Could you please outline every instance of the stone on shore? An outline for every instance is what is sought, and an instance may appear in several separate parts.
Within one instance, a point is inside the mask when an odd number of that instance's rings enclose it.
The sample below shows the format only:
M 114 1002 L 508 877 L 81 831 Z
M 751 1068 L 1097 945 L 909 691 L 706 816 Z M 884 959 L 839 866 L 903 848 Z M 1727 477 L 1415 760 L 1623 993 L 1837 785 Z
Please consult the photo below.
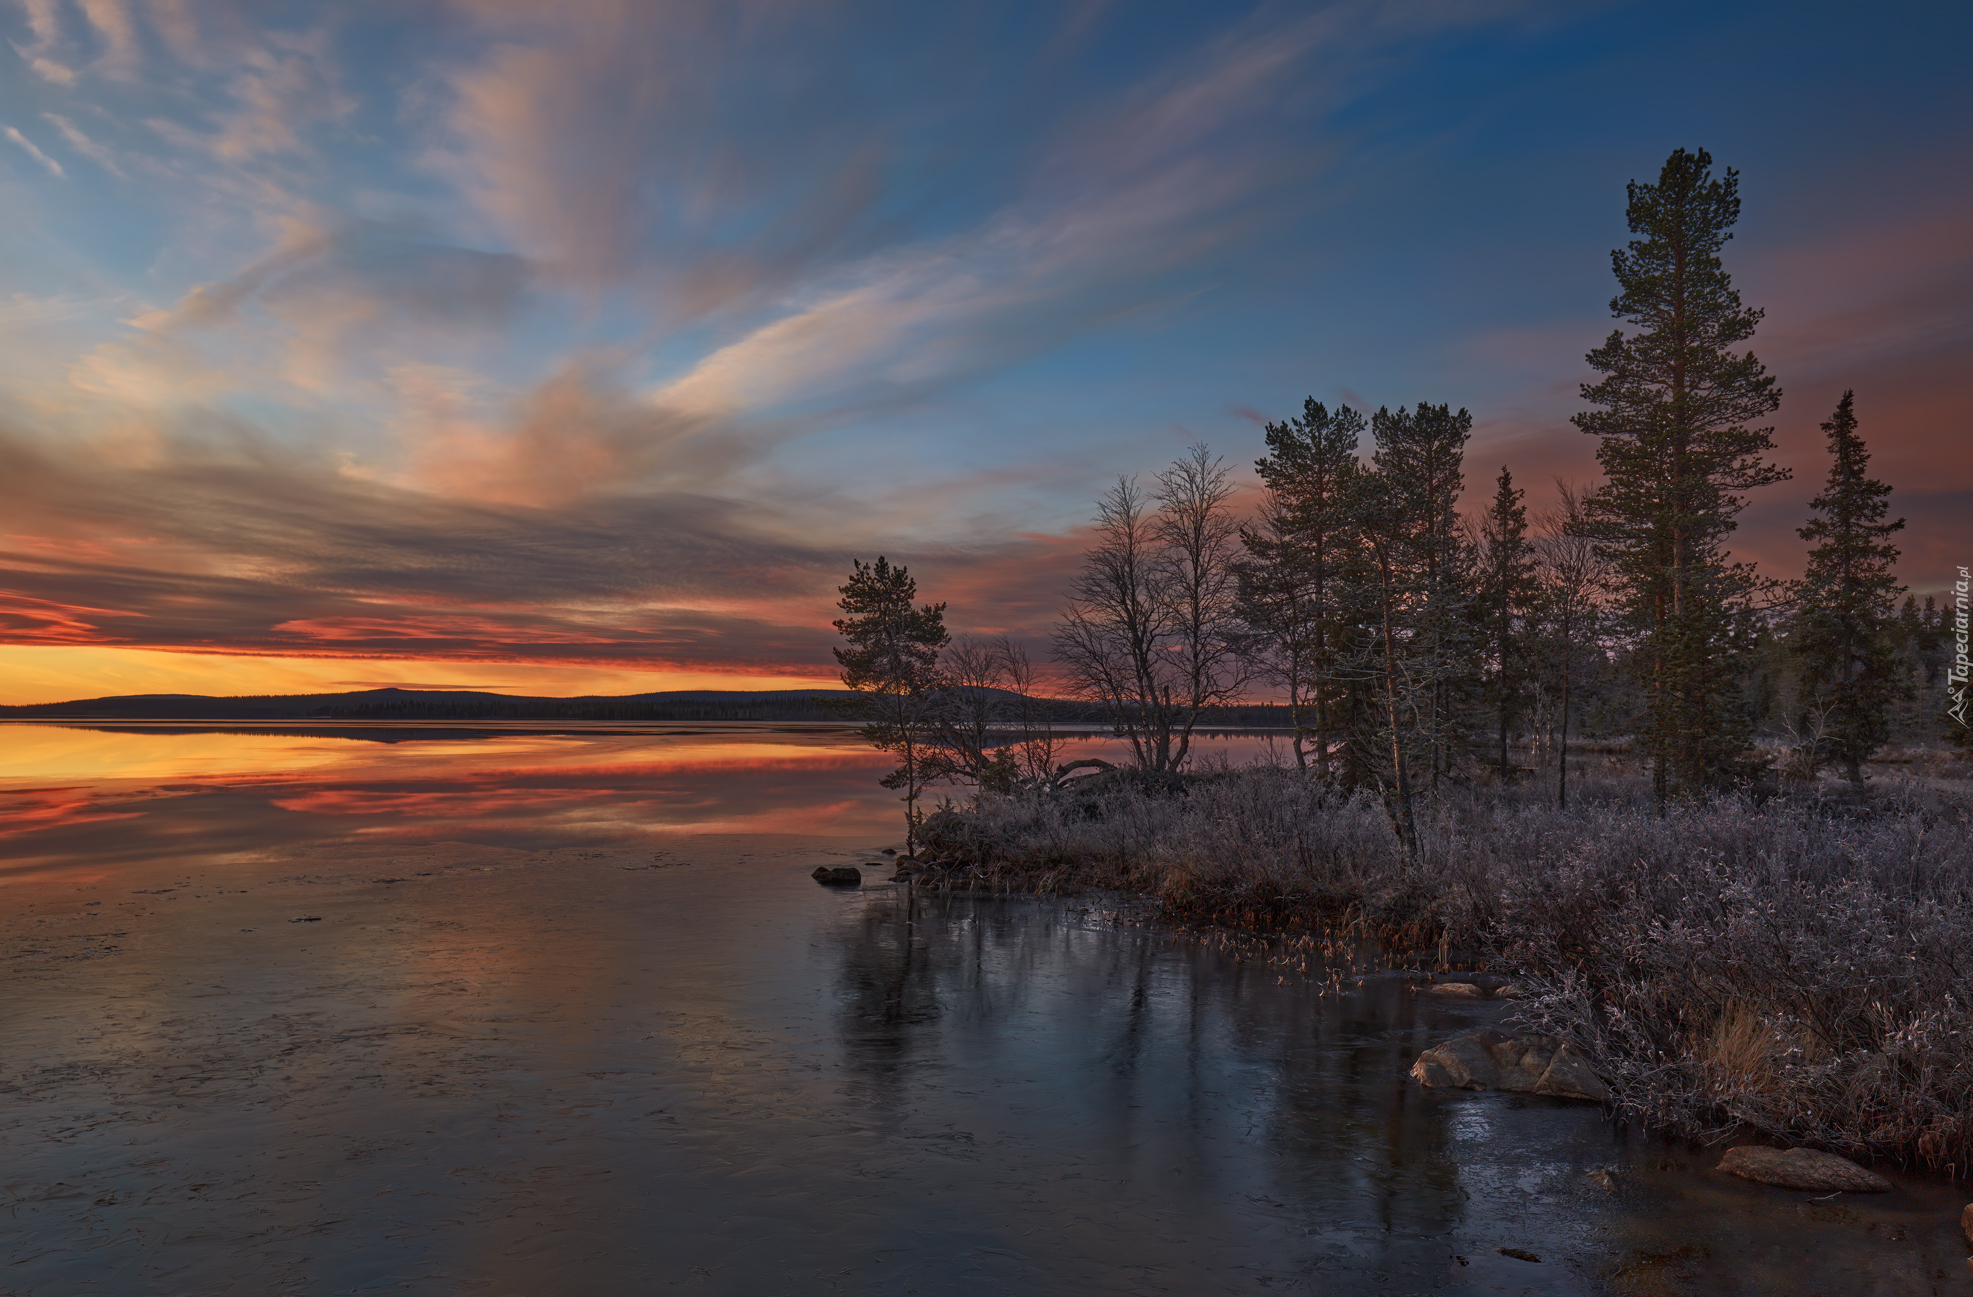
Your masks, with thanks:
M 840 867 L 818 866 L 810 876 L 821 884 L 841 886 L 850 885 L 859 885 L 862 880 L 861 871 L 854 867 Z
M 1786 1189 L 1825 1192 L 1888 1192 L 1893 1186 L 1888 1180 L 1838 1155 L 1808 1148 L 1778 1149 L 1756 1146 L 1738 1146 L 1727 1151 L 1719 1164 L 1719 1169 L 1735 1176 Z
M 1533 1035 L 1512 1037 L 1491 1029 L 1452 1039 L 1419 1055 L 1410 1074 L 1428 1088 L 1490 1089 L 1605 1102 L 1610 1098 L 1607 1086 L 1571 1048 L 1553 1038 Z

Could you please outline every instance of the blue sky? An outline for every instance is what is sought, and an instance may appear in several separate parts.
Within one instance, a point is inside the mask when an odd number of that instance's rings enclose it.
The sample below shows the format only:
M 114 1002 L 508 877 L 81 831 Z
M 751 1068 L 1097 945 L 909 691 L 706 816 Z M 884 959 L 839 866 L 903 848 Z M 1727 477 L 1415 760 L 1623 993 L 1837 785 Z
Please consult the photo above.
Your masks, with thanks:
M 1553 475 L 1593 480 L 1593 445 L 1571 427 L 1584 351 L 1604 337 L 1627 180 L 1650 180 L 1673 147 L 1703 148 L 1742 173 L 1743 218 L 1727 264 L 1767 321 L 1755 344 L 1788 391 L 1776 439 L 1798 477 L 1752 502 L 1737 547 L 1780 576 L 1800 562 L 1793 530 L 1822 472 L 1817 425 L 1848 386 L 1908 530 L 1905 580 L 1935 590 L 1968 555 L 1967 351 L 1973 326 L 1973 83 L 1961 66 L 1973 23 L 1965 5 L 1455 3 L 914 5 L 865 3 L 229 4 L 198 0 L 20 0 L 0 12 L 0 290 L 1 692 L 10 700 L 182 688 L 214 693 L 408 682 L 568 692 L 827 678 L 830 602 L 852 556 L 906 560 L 958 626 L 1044 635 L 1094 497 L 1116 474 L 1151 472 L 1200 439 L 1243 468 L 1261 451 L 1259 419 L 1293 412 L 1304 396 L 1371 405 L 1444 400 L 1476 414 L 1469 483 L 1509 464 L 1540 502 Z

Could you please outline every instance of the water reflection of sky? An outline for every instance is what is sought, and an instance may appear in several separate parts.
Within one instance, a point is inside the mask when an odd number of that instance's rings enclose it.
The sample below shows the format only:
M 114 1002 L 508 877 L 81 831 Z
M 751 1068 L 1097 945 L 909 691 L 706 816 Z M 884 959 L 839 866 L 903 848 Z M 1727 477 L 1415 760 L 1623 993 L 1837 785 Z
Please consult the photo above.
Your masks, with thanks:
M 1105 921 L 1097 897 L 1066 901 L 931 895 L 869 875 L 862 889 L 817 888 L 807 872 L 896 835 L 895 796 L 875 784 L 888 761 L 841 730 L 680 726 L 655 733 L 372 731 L 363 740 L 329 733 L 0 728 L 0 951 L 13 1011 L 0 1022 L 0 1085 L 9 1095 L 0 1255 L 20 1292 L 473 1292 L 502 1297 L 695 1289 L 712 1293 L 1110 1292 L 1547 1294 L 1923 1292 L 1958 1261 L 1955 1189 L 1913 1180 L 1873 1203 L 1818 1204 L 1711 1173 L 1716 1156 L 1612 1128 L 1597 1108 L 1528 1096 L 1425 1093 L 1405 1076 L 1420 1047 L 1499 1019 L 1501 1003 L 1440 1002 L 1390 973 L 1325 992 L 1273 965 L 1239 960 L 1211 935 Z M 856 837 L 788 837 L 808 825 Z
M 894 762 L 845 730 L 820 727 L 678 725 L 579 733 L 362 727 L 294 729 L 13 725 L 0 730 L 0 836 L 14 859 L 156 854 L 192 837 L 212 852 L 262 848 L 308 839 L 441 839 L 519 844 L 576 839 L 619 841 L 681 832 L 891 836 L 898 826 L 899 802 L 876 782 Z M 1206 759 L 1245 760 L 1265 750 L 1265 739 L 1233 737 L 1205 740 L 1199 747 Z M 1071 739 L 1068 755 L 1120 758 L 1120 743 L 1103 735 Z M 964 790 L 933 789 L 932 800 Z

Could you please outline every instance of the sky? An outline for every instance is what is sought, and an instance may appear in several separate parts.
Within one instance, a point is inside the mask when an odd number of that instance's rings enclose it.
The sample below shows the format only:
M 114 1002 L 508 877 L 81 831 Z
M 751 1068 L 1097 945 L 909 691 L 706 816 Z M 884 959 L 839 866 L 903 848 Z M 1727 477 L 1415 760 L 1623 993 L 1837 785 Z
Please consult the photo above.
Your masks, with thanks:
M 221 0 L 0 0 L 0 703 L 154 692 L 245 694 L 404 686 L 566 694 L 832 685 L 833 602 L 854 558 L 904 562 L 955 630 L 1045 643 L 1100 493 L 1120 475 L 1149 475 L 1203 441 L 1250 492 L 1265 421 L 1295 414 L 1305 396 L 1368 408 L 1434 401 L 1472 409 L 1468 499 L 1481 500 L 1504 464 L 1544 507 L 1557 479 L 1594 483 L 1594 441 L 1573 428 L 1586 352 L 1607 336 L 1627 181 L 1651 181 L 1673 148 L 1702 148 L 1741 173 L 1742 217 L 1725 258 L 1745 301 L 1767 312 L 1753 346 L 1783 387 L 1776 456 L 1796 477 L 1754 494 L 1732 547 L 1775 577 L 1800 573 L 1805 508 L 1827 469 L 1819 425 L 1847 387 L 1898 516 L 1906 584 L 1937 592 L 1973 554 L 1973 136 L 1973 7 L 1952 3 L 1724 3 L 1479 0 L 1266 4 L 1101 0 L 927 5 L 871 0 L 435 0 L 424 4 Z

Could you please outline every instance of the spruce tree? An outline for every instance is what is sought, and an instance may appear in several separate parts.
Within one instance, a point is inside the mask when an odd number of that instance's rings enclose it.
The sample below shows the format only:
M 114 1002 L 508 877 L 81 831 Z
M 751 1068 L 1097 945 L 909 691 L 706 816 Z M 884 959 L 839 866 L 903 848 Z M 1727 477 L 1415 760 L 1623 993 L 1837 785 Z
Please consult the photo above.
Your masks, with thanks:
M 1763 312 L 1744 306 L 1718 256 L 1741 210 L 1735 170 L 1714 178 L 1709 154 L 1678 149 L 1666 161 L 1657 184 L 1629 184 L 1628 225 L 1637 237 L 1611 255 L 1620 290 L 1611 313 L 1637 327 L 1629 336 L 1619 329 L 1585 359 L 1604 378 L 1580 390 L 1597 409 L 1574 416 L 1577 427 L 1600 438 L 1597 454 L 1607 480 L 1587 499 L 1587 527 L 1623 583 L 1623 605 L 1634 640 L 1633 662 L 1648 701 L 1640 748 L 1651 758 L 1656 798 L 1718 786 L 1738 774 L 1752 728 L 1737 696 L 1731 660 L 1743 646 L 1758 585 L 1750 567 L 1729 562 L 1723 545 L 1750 490 L 1786 479 L 1788 473 L 1764 458 L 1772 449 L 1771 428 L 1750 426 L 1779 408 L 1776 382 L 1753 353 L 1734 349 L 1753 335 Z
M 904 790 L 907 852 L 914 850 L 921 818 L 916 805 L 931 772 L 926 763 L 927 730 L 939 701 L 939 657 L 950 638 L 943 622 L 944 603 L 916 605 L 916 583 L 903 566 L 893 568 L 882 555 L 871 565 L 854 559 L 851 580 L 839 588 L 839 607 L 845 615 L 832 624 L 849 644 L 834 650 L 845 686 L 858 692 L 858 711 L 866 723 L 861 736 L 879 750 L 898 753 L 901 764 L 881 781 L 883 787 Z
M 1818 544 L 1810 551 L 1805 576 L 1795 585 L 1796 611 L 1788 645 L 1799 669 L 1798 726 L 1808 738 L 1808 769 L 1839 761 L 1854 788 L 1863 789 L 1861 763 L 1888 738 L 1890 705 L 1909 685 L 1909 674 L 1896 649 L 1895 599 L 1903 590 L 1892 572 L 1899 551 L 1885 539 L 1905 525 L 1903 519 L 1885 523 L 1890 486 L 1866 476 L 1869 454 L 1857 430 L 1853 392 L 1845 391 L 1830 421 L 1822 423 L 1832 461 L 1824 491 L 1810 502 L 1815 515 L 1797 534 Z

